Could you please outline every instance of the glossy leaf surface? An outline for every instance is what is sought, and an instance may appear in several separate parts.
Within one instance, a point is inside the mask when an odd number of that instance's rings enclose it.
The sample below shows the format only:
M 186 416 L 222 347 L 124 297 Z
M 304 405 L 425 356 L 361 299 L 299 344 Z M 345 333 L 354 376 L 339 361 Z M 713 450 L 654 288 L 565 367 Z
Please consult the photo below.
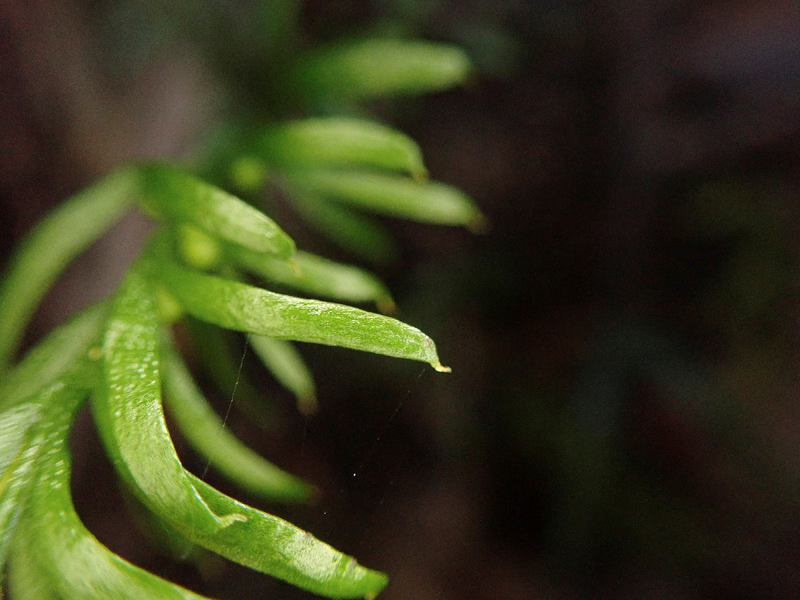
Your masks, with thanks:
M 166 428 L 160 398 L 158 334 L 152 288 L 140 268 L 134 268 L 127 276 L 113 302 L 103 342 L 102 381 L 93 398 L 93 411 L 101 436 L 116 469 L 139 499 L 174 530 L 193 542 L 239 563 L 324 595 L 330 589 L 335 597 L 360 597 L 375 588 L 375 578 L 384 577 L 360 567 L 342 568 L 342 564 L 356 564 L 353 559 L 343 555 L 286 522 L 236 502 L 199 481 L 182 468 Z M 197 274 L 201 278 L 217 279 Z M 321 558 L 332 560 L 330 565 Z
M 178 458 L 166 425 L 161 404 L 159 333 L 153 289 L 139 266 L 128 273 L 112 303 L 102 343 L 101 381 L 92 399 L 92 410 L 103 442 L 116 469 L 141 501 L 151 510 L 176 527 L 181 523 L 191 523 L 193 527 L 211 532 L 226 526 L 240 517 L 236 515 L 217 515 L 210 511 L 194 490 Z
M 337 346 L 426 362 L 440 370 L 444 369 L 440 364 L 433 341 L 416 328 L 391 318 L 343 305 L 276 294 L 256 287 L 188 270 L 173 262 L 161 261 L 158 266 L 159 279 L 181 303 L 188 312 L 197 318 L 230 329 L 284 339 Z
M 198 492 L 214 511 L 243 514 L 246 518 L 217 533 L 216 540 L 224 549 L 220 554 L 239 563 L 272 575 L 311 592 L 332 598 L 373 598 L 386 586 L 388 578 L 382 573 L 361 567 L 352 557 L 342 554 L 309 533 L 277 517 L 258 511 L 220 493 L 197 478 L 193 477 L 193 482 Z
M 93 368 L 86 357 L 81 357 L 64 373 L 18 404 L 0 413 L 0 424 L 4 428 L 0 445 L 0 531 L 0 574 L 11 541 L 20 528 L 19 519 L 23 520 L 31 496 L 42 483 L 47 468 L 41 463 L 48 461 L 48 453 L 54 454 L 54 447 L 65 443 L 64 439 L 57 440 L 52 428 L 65 419 L 69 419 L 88 394 L 93 376 Z M 57 463 L 55 471 L 61 467 Z
M 36 431 L 36 424 L 41 418 L 41 406 L 35 401 L 8 409 L 0 414 L 0 584 L 2 580 L 2 573 L 8 554 L 10 543 L 20 515 L 25 505 L 25 500 L 34 477 L 36 461 L 41 451 L 42 436 Z
M 103 600 L 110 598 L 129 600 L 147 600 L 154 598 L 173 600 L 202 600 L 200 596 L 139 569 L 116 555 L 102 545 L 86 530 L 76 513 L 71 499 L 69 481 L 71 461 L 66 448 L 71 414 L 80 398 L 79 394 L 49 412 L 49 420 L 44 426 L 43 449 L 37 470 L 40 474 L 32 493 L 17 536 L 13 572 L 22 569 L 28 577 L 37 576 L 39 587 L 54 591 L 53 596 L 81 600 Z
M 85 360 L 90 353 L 89 347 L 97 338 L 105 311 L 101 304 L 84 311 L 54 331 L 34 348 L 7 378 L 0 394 L 0 577 L 17 521 L 27 501 L 29 489 L 35 480 L 38 460 L 44 446 L 42 424 L 51 419 L 48 411 L 69 404 L 72 397 L 64 382 L 79 382 L 84 390 L 90 388 L 94 372 Z M 86 396 L 85 391 L 79 400 Z

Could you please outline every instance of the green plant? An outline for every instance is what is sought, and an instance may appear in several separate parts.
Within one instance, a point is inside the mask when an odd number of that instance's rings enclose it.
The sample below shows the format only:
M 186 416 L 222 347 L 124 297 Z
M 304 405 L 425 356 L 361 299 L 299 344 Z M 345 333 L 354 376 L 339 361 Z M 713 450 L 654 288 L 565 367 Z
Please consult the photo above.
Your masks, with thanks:
M 262 212 L 222 188 L 232 188 L 255 203 L 266 182 L 290 200 L 300 214 L 339 244 L 367 259 L 380 260 L 391 254 L 392 242 L 382 230 L 350 207 L 433 223 L 475 226 L 482 217 L 469 198 L 445 184 L 429 182 L 417 145 L 405 135 L 370 120 L 331 115 L 281 122 L 248 119 L 211 144 L 205 159 L 192 166 L 152 163 L 123 166 L 63 203 L 30 233 L 8 265 L 0 287 L 0 572 L 8 571 L 8 587 L 15 598 L 199 598 L 195 594 L 134 567 L 101 545 L 80 523 L 69 492 L 70 464 L 66 441 L 76 411 L 87 397 L 102 441 L 121 479 L 172 539 L 184 539 L 316 594 L 337 598 L 375 597 L 387 583 L 386 575 L 367 569 L 292 524 L 226 497 L 184 469 L 177 456 L 162 411 L 162 396 L 186 438 L 213 466 L 241 486 L 268 499 L 289 502 L 307 500 L 315 488 L 271 464 L 235 440 L 203 398 L 172 339 L 172 325 L 185 318 L 248 334 L 250 342 L 275 377 L 297 396 L 300 409 L 312 413 L 316 402 L 312 377 L 289 340 L 327 344 L 427 362 L 444 372 L 432 341 L 423 333 L 392 318 L 340 304 L 279 294 L 248 283 L 248 277 L 337 301 L 374 302 L 386 312 L 394 305 L 385 287 L 371 273 L 296 250 L 293 240 Z M 367 38 L 297 56 L 283 76 L 301 105 L 312 106 L 446 88 L 462 81 L 470 69 L 466 57 L 456 48 L 410 40 Z M 14 358 L 23 332 L 37 304 L 65 266 L 110 227 L 132 204 L 159 225 L 111 298 L 84 310 L 56 329 L 15 365 Z

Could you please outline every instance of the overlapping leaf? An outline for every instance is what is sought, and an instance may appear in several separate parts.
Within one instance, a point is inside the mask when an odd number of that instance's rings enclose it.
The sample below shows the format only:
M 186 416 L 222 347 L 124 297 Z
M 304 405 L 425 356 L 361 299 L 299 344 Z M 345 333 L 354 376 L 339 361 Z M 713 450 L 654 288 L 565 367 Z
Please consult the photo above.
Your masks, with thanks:
M 64 387 L 56 405 L 50 407 L 47 421 L 41 424 L 42 434 L 37 469 L 38 476 L 25 509 L 25 513 L 14 541 L 14 554 L 11 563 L 11 587 L 14 594 L 29 598 L 31 593 L 41 594 L 41 598 L 69 598 L 79 600 L 96 600 L 100 598 L 117 598 L 127 600 L 148 600 L 152 598 L 175 600 L 203 600 L 200 596 L 139 569 L 108 550 L 89 533 L 80 521 L 73 506 L 69 490 L 70 458 L 66 448 L 72 413 L 87 392 Z
M 305 589 L 335 598 L 354 598 L 377 594 L 386 582 L 385 576 L 361 567 L 352 559 L 282 520 L 235 502 L 187 473 L 180 463 L 165 424 L 160 395 L 160 350 L 153 289 L 147 277 L 147 263 L 143 262 L 128 273 L 112 304 L 103 339 L 100 383 L 93 397 L 92 406 L 102 439 L 116 469 L 141 501 L 173 529 L 193 542 L 256 570 L 278 577 Z
M 436 224 L 477 226 L 482 216 L 474 203 L 462 192 L 456 188 L 437 182 L 421 183 L 405 178 L 362 171 L 320 170 L 295 171 L 289 174 L 291 181 L 303 191 L 332 198 L 367 210 L 392 216 Z
M 369 218 L 336 204 L 327 202 L 313 193 L 305 193 L 295 189 L 287 189 L 288 198 L 301 215 L 334 243 L 362 259 L 375 263 L 387 263 L 395 259 L 399 254 L 397 244 L 384 227 Z
M 391 312 L 394 308 L 394 303 L 389 292 L 378 278 L 362 269 L 328 260 L 310 253 L 298 251 L 293 258 L 292 264 L 240 248 L 230 247 L 230 254 L 238 266 L 271 282 L 283 285 L 316 296 L 352 303 L 374 302 L 385 312 Z
M 193 224 L 212 236 L 244 246 L 258 252 L 272 253 L 287 259 L 295 252 L 295 242 L 264 214 L 223 190 L 169 166 L 153 164 L 142 167 L 143 179 L 143 204 L 147 210 L 156 216 Z
M 162 336 L 165 325 L 186 316 L 248 334 L 256 353 L 279 381 L 296 395 L 302 412 L 311 413 L 316 406 L 313 378 L 290 340 L 332 345 L 427 362 L 443 372 L 433 341 L 420 331 L 388 317 L 337 304 L 277 294 L 236 280 L 240 268 L 271 283 L 310 294 L 349 302 L 374 302 L 387 313 L 394 307 L 386 288 L 370 273 L 295 250 L 294 241 L 264 214 L 218 187 L 165 164 L 123 167 L 63 204 L 34 229 L 11 262 L 0 285 L 0 376 L 8 371 L 28 319 L 62 268 L 112 225 L 132 201 L 166 225 L 126 276 L 111 303 L 90 308 L 49 336 L 0 382 L 0 575 L 6 565 L 15 599 L 99 598 L 201 600 L 199 596 L 136 568 L 103 547 L 81 524 L 70 499 L 67 438 L 76 408 L 91 393 L 95 421 L 115 468 L 134 494 L 170 531 L 241 564 L 330 598 L 372 598 L 384 588 L 388 579 L 283 520 L 244 505 L 215 490 L 183 469 L 167 430 L 161 403 L 162 383 L 175 419 L 195 448 L 234 481 L 270 499 L 304 500 L 314 488 L 267 462 L 233 438 L 203 398 L 179 354 Z M 271 175 L 298 211 L 340 245 L 373 261 L 387 260 L 398 253 L 392 240 L 377 224 L 346 207 L 435 223 L 477 225 L 481 216 L 468 197 L 440 183 L 429 184 L 418 146 L 409 137 L 372 121 L 327 116 L 272 125 L 249 137 L 249 143 L 224 161 L 251 193 Z M 310 53 L 289 66 L 288 86 L 314 104 L 336 97 L 356 100 L 443 89 L 463 81 L 470 71 L 469 60 L 457 47 L 405 40 L 365 39 Z M 236 368 L 218 355 L 208 359 L 229 388 Z
M 160 260 L 155 268 L 158 279 L 180 302 L 188 312 L 197 318 L 229 329 L 284 339 L 337 346 L 426 362 L 438 370 L 447 370 L 440 362 L 433 341 L 418 329 L 391 318 L 343 305 L 276 294 L 256 287 L 192 271 L 168 260 Z
M 168 345 L 163 345 L 163 364 L 166 407 L 191 445 L 228 478 L 249 491 L 269 499 L 281 501 L 306 501 L 314 491 L 313 486 L 285 472 L 245 446 L 224 426 L 223 422 L 201 394 L 179 354 Z
M 339 117 L 329 117 L 293 121 L 269 128 L 258 136 L 254 144 L 256 154 L 272 165 L 285 168 L 332 166 L 359 166 L 406 172 L 418 179 L 424 178 L 427 174 L 419 147 L 412 139 L 391 128 L 367 120 Z

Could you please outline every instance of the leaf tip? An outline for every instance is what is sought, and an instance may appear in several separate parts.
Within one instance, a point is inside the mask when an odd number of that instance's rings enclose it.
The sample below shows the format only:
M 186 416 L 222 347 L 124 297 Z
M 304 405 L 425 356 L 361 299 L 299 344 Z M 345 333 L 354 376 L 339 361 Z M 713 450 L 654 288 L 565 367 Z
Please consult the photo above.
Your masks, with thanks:
M 466 224 L 467 229 L 471 232 L 477 234 L 486 234 L 491 229 L 491 225 L 488 219 L 482 214 L 478 214 L 475 218 L 473 218 L 470 222 Z
M 449 367 L 445 366 L 438 362 L 432 362 L 431 365 L 437 372 L 448 373 L 449 373 L 453 370 Z
M 298 397 L 297 404 L 298 409 L 301 414 L 307 417 L 313 416 L 318 411 L 318 403 L 315 394 L 310 394 L 302 397 Z
M 397 310 L 397 306 L 393 300 L 389 295 L 379 297 L 376 301 L 376 305 L 378 309 L 382 314 L 389 315 L 395 314 Z
M 322 497 L 322 492 L 318 486 L 309 483 L 305 493 L 305 497 L 302 501 L 309 506 L 313 506 L 318 504 Z
M 416 182 L 422 184 L 429 182 L 429 172 L 424 166 L 420 165 L 418 167 L 413 169 L 411 172 L 412 179 Z

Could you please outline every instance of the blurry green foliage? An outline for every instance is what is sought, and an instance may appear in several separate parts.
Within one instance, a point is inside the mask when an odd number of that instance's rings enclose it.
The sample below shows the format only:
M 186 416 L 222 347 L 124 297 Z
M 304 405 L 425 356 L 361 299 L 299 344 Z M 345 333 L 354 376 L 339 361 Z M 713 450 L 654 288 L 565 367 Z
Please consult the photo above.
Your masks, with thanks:
M 329 114 L 332 106 L 356 106 L 356 101 L 441 90 L 462 83 L 470 72 L 470 61 L 458 47 L 398 37 L 358 36 L 309 48 L 300 35 L 298 2 L 259 2 L 251 11 L 233 10 L 224 2 L 210 2 L 199 11 L 192 3 L 128 2 L 109 5 L 97 26 L 111 53 L 106 64 L 128 73 L 177 32 L 191 39 L 228 78 L 229 104 L 222 123 L 193 164 L 148 163 L 119 167 L 94 185 L 66 200 L 30 233 L 6 268 L 0 287 L 0 568 L 15 598 L 199 598 L 194 594 L 145 572 L 107 550 L 80 523 L 69 492 L 70 466 L 67 438 L 77 409 L 89 397 L 99 434 L 120 477 L 145 510 L 140 519 L 183 553 L 187 541 L 317 594 L 335 598 L 374 598 L 387 583 L 386 575 L 365 568 L 294 525 L 223 495 L 182 468 L 166 426 L 161 397 L 190 444 L 215 468 L 252 493 L 278 502 L 308 501 L 316 488 L 267 462 L 233 437 L 204 399 L 172 338 L 172 324 L 186 322 L 212 378 L 229 387 L 236 368 L 219 336 L 207 324 L 247 333 L 257 354 L 278 380 L 296 395 L 302 412 L 313 413 L 317 402 L 312 375 L 290 340 L 335 345 L 427 362 L 443 372 L 433 342 L 424 333 L 389 317 L 340 304 L 275 293 L 249 284 L 245 272 L 270 285 L 346 302 L 373 303 L 386 312 L 394 305 L 383 283 L 366 271 L 297 250 L 294 241 L 268 216 L 234 194 L 257 201 L 265 186 L 294 202 L 299 215 L 343 247 L 371 260 L 390 257 L 392 241 L 362 210 L 438 224 L 477 226 L 483 218 L 470 199 L 444 183 L 430 182 L 415 141 L 383 124 L 359 116 Z M 133 205 L 154 220 L 158 227 L 112 297 L 80 312 L 15 363 L 21 337 L 35 308 L 63 269 Z M 251 405 L 256 393 L 242 384 Z

